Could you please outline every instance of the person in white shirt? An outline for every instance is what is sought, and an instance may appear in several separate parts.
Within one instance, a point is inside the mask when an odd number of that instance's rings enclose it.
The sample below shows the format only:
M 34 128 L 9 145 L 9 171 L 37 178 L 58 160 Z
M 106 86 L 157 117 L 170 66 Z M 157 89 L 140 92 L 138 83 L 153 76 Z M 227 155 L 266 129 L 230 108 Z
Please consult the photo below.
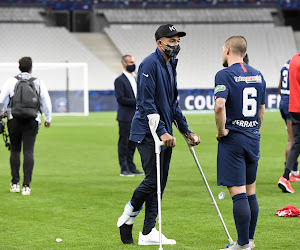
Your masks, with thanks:
M 8 121 L 8 128 L 11 147 L 10 161 L 12 178 L 10 192 L 20 192 L 20 187 L 19 183 L 20 179 L 19 173 L 21 148 L 23 147 L 23 153 L 24 157 L 23 166 L 24 179 L 23 182 L 22 195 L 31 195 L 31 190 L 30 186 L 34 163 L 34 148 L 36 136 L 41 122 L 39 113 L 36 118 L 28 118 L 24 119 L 11 116 L 10 104 L 3 106 L 3 110 L 6 113 Z M 20 78 L 28 80 L 32 78 L 32 59 L 29 57 L 24 57 L 19 60 L 19 68 L 21 72 L 18 76 L 10 78 L 5 82 L 0 94 L 0 107 L 2 107 L 6 100 L 13 97 L 16 84 L 18 81 L 17 77 Z M 45 116 L 44 127 L 50 128 L 52 108 L 50 97 L 45 85 L 40 79 L 35 78 L 33 82 L 37 91 L 39 92 L 40 102 L 40 110 Z
M 129 177 L 131 176 L 143 174 L 144 173 L 136 169 L 136 166 L 133 161 L 134 154 L 136 147 L 135 143 L 129 140 L 130 131 L 132 119 L 136 109 L 136 100 L 137 86 L 134 72 L 136 67 L 134 57 L 130 55 L 123 55 L 121 62 L 124 69 L 122 74 L 115 80 L 115 96 L 118 103 L 118 107 L 117 118 L 119 125 L 119 133 L 118 150 L 119 162 L 121 170 L 120 176 L 125 176 Z

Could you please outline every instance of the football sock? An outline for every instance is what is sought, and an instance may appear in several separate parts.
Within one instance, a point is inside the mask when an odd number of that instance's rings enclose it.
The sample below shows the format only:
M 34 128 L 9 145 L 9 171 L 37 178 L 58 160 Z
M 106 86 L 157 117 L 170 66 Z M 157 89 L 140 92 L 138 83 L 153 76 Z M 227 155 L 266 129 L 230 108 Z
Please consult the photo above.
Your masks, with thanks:
M 248 196 L 248 200 L 251 212 L 251 217 L 249 229 L 249 239 L 254 239 L 254 235 L 256 227 L 259 211 L 259 206 L 257 201 L 256 194 L 255 194 Z
M 249 226 L 251 217 L 251 213 L 247 195 L 246 193 L 240 193 L 232 197 L 233 203 L 233 213 L 236 227 L 238 236 L 238 244 L 242 246 L 249 243 Z
M 283 177 L 287 180 L 289 180 L 289 178 L 290 170 L 286 168 L 285 169 Z
M 298 171 L 298 161 L 297 161 L 294 166 L 292 170 L 294 171 Z

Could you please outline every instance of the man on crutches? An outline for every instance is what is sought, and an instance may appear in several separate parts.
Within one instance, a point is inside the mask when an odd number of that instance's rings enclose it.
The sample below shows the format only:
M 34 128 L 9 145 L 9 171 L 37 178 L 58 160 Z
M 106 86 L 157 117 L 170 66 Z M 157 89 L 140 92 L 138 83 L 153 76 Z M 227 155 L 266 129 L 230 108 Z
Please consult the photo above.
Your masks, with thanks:
M 168 244 L 176 244 L 176 240 L 168 239 L 160 232 L 156 230 L 155 226 L 158 213 L 158 201 L 157 197 L 162 197 L 167 181 L 169 166 L 171 158 L 172 150 L 176 143 L 175 139 L 172 135 L 172 124 L 175 120 L 179 129 L 186 137 L 190 139 L 190 144 L 194 146 L 200 144 L 200 137 L 194 134 L 189 128 L 186 119 L 183 115 L 177 100 L 178 94 L 176 76 L 177 55 L 180 49 L 179 43 L 181 37 L 185 36 L 186 32 L 180 32 L 171 24 L 166 24 L 159 27 L 155 32 L 155 36 L 157 47 L 156 51 L 144 59 L 139 67 L 137 81 L 137 108 L 132 122 L 130 140 L 137 142 L 137 147 L 141 157 L 142 164 L 145 174 L 145 178 L 135 190 L 131 199 L 125 206 L 123 214 L 119 218 L 117 224 L 120 230 L 121 241 L 125 244 L 133 244 L 132 231 L 133 223 L 145 203 L 145 215 L 143 231 L 139 233 L 138 245 L 157 245 Z M 150 128 L 152 115 L 156 113 L 160 119 L 155 118 L 155 125 Z M 157 170 L 159 170 L 160 178 L 160 183 L 157 182 Z M 154 141 L 155 133 L 159 140 Z M 157 154 L 160 161 L 156 161 Z M 156 152 L 154 145 L 158 146 Z

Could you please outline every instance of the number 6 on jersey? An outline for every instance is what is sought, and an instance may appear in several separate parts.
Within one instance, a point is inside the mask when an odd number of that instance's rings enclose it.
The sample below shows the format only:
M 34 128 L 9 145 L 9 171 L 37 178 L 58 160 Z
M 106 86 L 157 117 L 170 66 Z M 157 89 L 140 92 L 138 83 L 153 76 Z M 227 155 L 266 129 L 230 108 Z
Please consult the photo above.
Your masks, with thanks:
M 253 87 L 246 87 L 243 91 L 243 108 L 242 112 L 245 117 L 253 117 L 256 115 L 257 109 L 257 101 L 253 98 L 256 97 L 257 97 L 257 90 Z

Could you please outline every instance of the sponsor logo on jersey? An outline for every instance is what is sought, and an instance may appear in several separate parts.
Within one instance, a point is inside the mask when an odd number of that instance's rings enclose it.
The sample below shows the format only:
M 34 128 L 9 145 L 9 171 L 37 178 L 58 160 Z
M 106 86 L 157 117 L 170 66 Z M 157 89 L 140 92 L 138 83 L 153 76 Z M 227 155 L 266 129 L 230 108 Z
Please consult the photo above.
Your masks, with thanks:
M 259 75 L 255 75 L 257 76 L 235 76 L 234 78 L 235 82 L 239 82 L 243 81 L 247 83 L 261 83 L 262 81 L 262 77 Z
M 226 90 L 226 86 L 224 85 L 218 85 L 215 87 L 214 94 L 215 94 L 221 91 L 225 91 Z
M 254 127 L 258 125 L 258 121 L 249 121 L 239 120 L 236 120 L 232 121 L 232 124 L 235 125 L 242 127 Z

